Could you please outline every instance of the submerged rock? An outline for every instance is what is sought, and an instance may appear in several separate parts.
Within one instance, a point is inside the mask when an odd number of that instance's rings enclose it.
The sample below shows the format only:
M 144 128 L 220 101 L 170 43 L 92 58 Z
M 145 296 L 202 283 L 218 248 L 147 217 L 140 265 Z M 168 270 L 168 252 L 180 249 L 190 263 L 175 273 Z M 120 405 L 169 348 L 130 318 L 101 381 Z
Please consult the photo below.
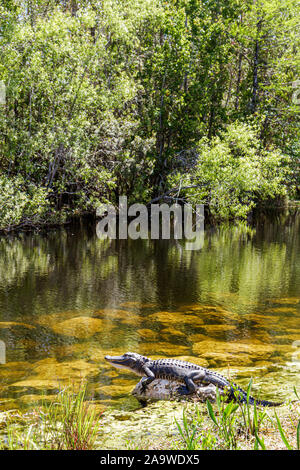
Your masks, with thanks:
M 176 355 L 184 355 L 188 354 L 190 350 L 189 347 L 182 344 L 176 344 L 165 342 L 158 342 L 154 343 L 140 343 L 138 348 L 138 352 L 143 355 L 152 356 L 153 351 L 155 351 L 156 355 L 169 356 Z
M 56 324 L 52 326 L 53 332 L 60 334 L 74 337 L 78 339 L 85 339 L 90 337 L 97 333 L 103 333 L 104 328 L 104 324 L 102 320 L 97 318 L 87 317 L 82 316 L 80 317 L 76 317 Z
M 26 394 L 33 390 L 37 392 L 44 391 L 50 391 L 51 393 L 60 389 L 60 387 L 71 383 L 77 390 L 80 386 L 83 379 L 94 377 L 99 373 L 99 367 L 83 360 L 79 360 L 64 362 L 57 362 L 55 358 L 45 358 L 31 365 L 31 374 L 23 379 L 9 384 L 9 390 Z
M 232 341 L 229 343 L 216 340 L 208 339 L 203 341 L 194 343 L 193 346 L 193 354 L 203 357 L 208 361 L 210 365 L 223 366 L 227 364 L 234 366 L 245 366 L 258 361 L 264 361 L 270 359 L 276 352 L 275 346 L 263 343 L 256 340 L 248 341 L 244 340 L 243 342 Z
M 300 297 L 290 297 L 290 298 L 272 299 L 270 299 L 270 302 L 278 304 L 296 304 L 300 303 Z
M 186 333 L 184 333 L 184 332 L 172 327 L 173 326 L 168 326 L 170 327 L 163 328 L 160 332 L 161 337 L 165 340 L 169 340 L 171 336 L 172 337 L 178 337 L 186 339 Z
M 158 336 L 156 332 L 152 330 L 144 328 L 145 329 L 138 329 L 137 332 L 140 338 L 145 340 L 148 341 L 157 341 Z
M 178 325 L 187 324 L 191 324 L 194 326 L 202 326 L 204 322 L 201 317 L 200 319 L 197 315 L 189 314 L 177 311 L 173 312 L 165 311 L 161 311 L 152 314 L 148 316 L 148 319 L 162 324 L 166 327 L 170 327 L 170 325 Z
M 0 328 L 3 329 L 11 329 L 15 327 L 22 327 L 26 329 L 31 329 L 29 330 L 35 329 L 35 326 L 20 322 L 10 321 L 1 321 L 0 324 Z
M 140 380 L 133 390 L 132 395 L 142 402 L 164 400 L 185 400 L 197 402 L 206 402 L 207 399 L 211 402 L 216 402 L 216 388 L 213 384 L 205 385 L 199 385 L 195 393 L 190 395 L 183 395 L 180 391 L 184 385 L 181 382 L 171 381 L 163 379 L 156 379 L 148 385 L 145 393 L 142 389 L 142 380 Z M 221 390 L 219 394 L 223 394 Z

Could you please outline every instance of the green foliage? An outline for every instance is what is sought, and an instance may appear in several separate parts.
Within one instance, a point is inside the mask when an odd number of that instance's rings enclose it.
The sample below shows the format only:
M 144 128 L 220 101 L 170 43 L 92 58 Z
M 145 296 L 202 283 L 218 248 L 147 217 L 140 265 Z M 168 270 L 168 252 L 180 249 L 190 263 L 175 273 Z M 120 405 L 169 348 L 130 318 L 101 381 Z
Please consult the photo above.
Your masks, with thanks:
M 237 217 L 246 218 L 251 209 L 260 201 L 279 196 L 283 196 L 287 193 L 284 184 L 287 172 L 288 157 L 284 156 L 278 149 L 265 149 L 261 148 L 257 130 L 248 124 L 237 122 L 230 125 L 216 137 L 210 141 L 206 138 L 201 140 L 198 149 L 197 163 L 190 173 L 186 174 L 177 173 L 170 181 L 178 186 L 196 186 L 186 191 L 187 198 L 194 203 L 201 201 L 209 205 L 211 212 L 215 217 L 224 219 Z
M 295 450 L 300 450 L 300 418 L 296 426 L 296 445 L 295 449 L 294 448 L 292 443 L 287 438 L 280 420 L 278 416 L 275 411 L 276 424 L 280 434 L 280 436 L 285 446 L 288 450 Z M 296 396 L 299 402 L 299 398 L 298 393 L 295 387 L 294 388 L 294 392 Z
M 175 173 L 194 174 L 195 159 L 198 152 L 197 176 L 199 187 L 207 187 L 188 195 L 195 200 L 204 199 L 220 218 L 243 217 L 258 201 L 283 195 L 288 185 L 289 194 L 298 195 L 293 188 L 299 184 L 299 123 L 297 117 L 300 106 L 295 98 L 295 86 L 299 64 L 299 37 L 297 30 L 299 7 L 297 0 L 242 1 L 228 0 L 203 2 L 196 0 L 125 0 L 96 2 L 92 0 L 65 2 L 38 0 L 28 1 L 4 0 L 0 7 L 0 81 L 5 82 L 7 101 L 0 109 L 0 175 L 4 178 L 28 180 L 45 194 L 53 217 L 62 214 L 62 219 L 70 215 L 94 211 L 99 201 L 109 200 L 116 202 L 119 195 L 126 194 L 131 202 L 146 202 L 171 188 Z M 290 173 L 285 179 L 281 170 L 282 154 L 290 156 Z M 9 222 L 11 215 L 0 216 Z
M 225 405 L 225 403 L 223 399 L 217 391 L 217 395 L 216 400 L 217 406 L 219 413 L 219 417 L 217 417 L 210 402 L 207 400 L 207 407 L 209 415 L 212 420 L 217 427 L 220 436 L 224 441 L 225 447 L 231 450 L 237 448 L 237 432 L 236 423 L 237 419 L 236 412 L 239 408 L 239 404 L 232 401 Z
M 265 410 L 258 410 L 256 406 L 252 407 L 249 402 L 251 386 L 251 381 L 247 390 L 247 399 L 246 403 L 240 403 L 232 401 L 228 403 L 225 396 L 221 396 L 218 390 L 216 390 L 216 409 L 207 399 L 206 406 L 208 414 L 213 427 L 208 427 L 203 415 L 202 416 L 197 405 L 194 415 L 188 415 L 183 410 L 183 415 L 182 424 L 176 421 L 181 440 L 177 448 L 182 448 L 186 450 L 210 449 L 214 450 L 221 449 L 235 450 L 240 448 L 241 436 L 247 441 L 255 440 L 254 445 L 263 448 L 264 444 L 263 438 L 258 436 L 262 424 L 268 416 Z
M 216 445 L 216 438 L 211 434 L 203 430 L 204 419 L 201 415 L 198 407 L 196 407 L 195 414 L 192 418 L 186 416 L 185 410 L 183 410 L 182 426 L 176 419 L 176 424 L 180 435 L 183 441 L 176 447 L 185 450 L 213 450 Z
M 25 184 L 24 179 L 20 176 L 9 178 L 3 175 L 0 175 L 0 229 L 9 229 L 13 227 L 18 226 L 22 223 L 25 224 L 28 219 L 32 223 L 39 223 L 45 218 L 49 209 L 49 203 L 47 199 L 47 192 L 45 188 L 40 188 L 33 184 Z
M 92 406 L 87 402 L 86 385 L 82 385 L 77 393 L 71 388 L 60 389 L 56 399 L 52 402 L 44 404 L 43 408 L 36 410 L 36 420 L 28 428 L 24 434 L 10 422 L 6 423 L 7 446 L 0 443 L 0 449 L 19 450 L 17 449 L 30 450 L 91 450 L 95 448 L 95 444 L 99 434 L 101 423 L 100 417 Z
M 99 417 L 95 411 L 86 401 L 86 386 L 82 386 L 78 393 L 70 389 L 64 389 L 59 392 L 57 401 L 52 403 L 46 408 L 46 412 L 42 417 L 44 424 L 44 429 L 48 429 L 48 434 L 43 435 L 45 447 L 57 450 L 93 450 L 99 432 L 100 422 Z
M 248 439 L 250 435 L 251 436 L 255 436 L 255 441 L 257 445 L 259 443 L 263 449 L 263 439 L 258 437 L 258 435 L 261 426 L 267 417 L 267 411 L 264 409 L 259 409 L 255 401 L 253 405 L 253 409 L 250 405 L 250 398 L 252 383 L 252 378 L 248 385 L 247 392 L 246 403 L 240 403 L 240 410 L 243 420 L 243 427 L 244 433 Z

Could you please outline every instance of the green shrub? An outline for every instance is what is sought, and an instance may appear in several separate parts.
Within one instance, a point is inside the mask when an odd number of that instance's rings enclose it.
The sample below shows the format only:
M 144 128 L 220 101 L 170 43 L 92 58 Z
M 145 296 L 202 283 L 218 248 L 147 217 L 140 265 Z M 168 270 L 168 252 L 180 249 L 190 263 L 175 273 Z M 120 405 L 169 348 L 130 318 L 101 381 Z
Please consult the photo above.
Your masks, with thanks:
M 209 205 L 211 213 L 218 219 L 245 218 L 258 201 L 275 198 L 286 194 L 286 188 L 284 184 L 287 173 L 286 165 L 288 158 L 275 148 L 261 149 L 257 129 L 248 124 L 237 122 L 230 125 L 216 137 L 209 141 L 205 138 L 201 140 L 198 146 L 198 157 L 193 171 L 187 174 L 178 174 L 170 180 L 171 185 L 194 186 L 186 191 L 186 196 L 189 201 L 195 203 L 203 202 Z
M 8 230 L 22 225 L 40 223 L 46 216 L 47 212 L 49 209 L 49 203 L 47 199 L 47 190 L 44 188 L 40 188 L 33 184 L 26 184 L 23 178 L 19 176 L 18 177 L 10 178 L 4 175 L 0 175 L 0 230 L 4 229 Z

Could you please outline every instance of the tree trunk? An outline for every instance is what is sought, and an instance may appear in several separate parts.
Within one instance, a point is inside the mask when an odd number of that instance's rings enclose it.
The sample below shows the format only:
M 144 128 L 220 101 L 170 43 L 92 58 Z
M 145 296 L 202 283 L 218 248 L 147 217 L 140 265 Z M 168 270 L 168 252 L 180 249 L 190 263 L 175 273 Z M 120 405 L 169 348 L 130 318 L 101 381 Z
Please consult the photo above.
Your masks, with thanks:
M 257 32 L 254 49 L 253 73 L 253 81 L 252 96 L 250 108 L 253 115 L 256 112 L 258 100 L 258 93 L 259 89 L 258 76 L 259 58 L 260 52 L 260 34 L 262 22 L 262 20 L 259 20 L 257 24 Z
M 236 95 L 235 106 L 235 110 L 238 110 L 239 106 L 239 102 L 240 86 L 241 82 L 242 66 L 242 54 L 240 51 L 238 59 L 238 70 L 236 86 Z

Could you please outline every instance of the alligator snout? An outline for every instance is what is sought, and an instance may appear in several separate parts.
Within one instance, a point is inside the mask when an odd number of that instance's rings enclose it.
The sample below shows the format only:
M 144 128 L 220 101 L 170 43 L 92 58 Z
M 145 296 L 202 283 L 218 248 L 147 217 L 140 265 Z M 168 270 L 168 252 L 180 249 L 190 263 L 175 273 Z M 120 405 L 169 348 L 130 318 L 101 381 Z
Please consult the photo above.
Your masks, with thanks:
M 124 357 L 122 356 L 112 356 L 106 355 L 105 357 L 105 361 L 106 360 L 111 363 L 118 363 L 124 361 Z

